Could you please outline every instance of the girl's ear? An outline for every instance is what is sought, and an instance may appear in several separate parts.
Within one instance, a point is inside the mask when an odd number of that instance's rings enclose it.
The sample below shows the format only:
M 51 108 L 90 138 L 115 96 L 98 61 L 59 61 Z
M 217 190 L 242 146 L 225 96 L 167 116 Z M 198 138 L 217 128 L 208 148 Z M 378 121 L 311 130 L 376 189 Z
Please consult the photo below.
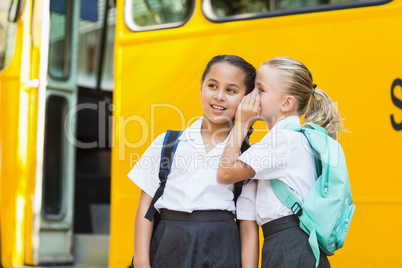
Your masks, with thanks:
M 286 98 L 284 103 L 282 104 L 281 109 L 282 112 L 288 112 L 292 110 L 295 105 L 296 101 L 294 96 L 287 96 L 287 98 Z

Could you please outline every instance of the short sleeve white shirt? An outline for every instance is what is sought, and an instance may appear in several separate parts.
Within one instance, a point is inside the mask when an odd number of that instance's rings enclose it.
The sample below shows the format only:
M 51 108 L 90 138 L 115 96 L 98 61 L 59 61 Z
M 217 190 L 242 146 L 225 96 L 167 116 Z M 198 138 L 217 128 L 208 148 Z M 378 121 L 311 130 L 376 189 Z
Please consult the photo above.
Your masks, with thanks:
M 210 152 L 206 153 L 204 143 L 201 134 L 202 117 L 181 134 L 176 151 L 174 155 L 171 169 L 162 197 L 155 203 L 155 207 L 158 211 L 163 208 L 190 213 L 195 210 L 226 210 L 234 212 L 235 208 L 233 200 L 233 185 L 226 185 L 219 183 L 216 178 L 221 156 L 228 140 L 228 138 L 223 142 L 216 145 Z M 158 177 L 163 141 L 166 133 L 159 135 L 145 152 L 131 171 L 128 176 L 135 184 L 152 198 L 159 186 L 159 177 Z
M 238 199 L 237 201 L 236 208 L 236 215 L 237 219 L 242 220 L 251 220 L 255 221 L 256 219 L 255 203 L 256 203 L 257 182 L 259 181 L 255 180 L 247 180 L 244 185 L 243 185 L 241 194 Z
M 290 130 L 282 129 L 288 124 L 300 124 L 299 116 L 290 116 L 276 123 L 274 127 L 264 136 L 262 140 L 252 146 L 238 158 L 238 159 L 252 167 L 256 173 L 253 179 L 257 180 L 256 193 L 254 204 L 249 202 L 242 206 L 242 211 L 255 211 L 257 223 L 261 225 L 278 218 L 293 214 L 291 210 L 281 203 L 274 193 L 270 183 L 270 179 L 279 179 L 286 183 L 303 202 L 306 196 L 312 187 L 317 177 L 315 166 L 314 154 L 306 138 L 302 133 Z M 246 213 L 237 216 L 242 219 Z

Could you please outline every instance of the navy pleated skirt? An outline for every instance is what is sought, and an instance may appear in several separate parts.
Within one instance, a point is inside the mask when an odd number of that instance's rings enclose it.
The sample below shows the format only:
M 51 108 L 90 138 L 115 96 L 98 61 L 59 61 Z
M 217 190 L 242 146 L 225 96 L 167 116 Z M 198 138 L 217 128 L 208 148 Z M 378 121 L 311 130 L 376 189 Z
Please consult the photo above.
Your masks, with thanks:
M 262 268 L 314 268 L 316 261 L 308 240 L 308 236 L 299 226 L 299 221 L 298 217 L 294 215 L 290 215 L 267 223 L 262 226 L 264 237 L 264 242 L 262 252 Z M 331 268 L 330 264 L 326 255 L 320 249 L 320 257 L 319 268 Z
M 150 262 L 152 268 L 213 268 L 241 268 L 240 244 L 239 232 L 232 213 L 227 211 L 218 210 L 206 211 L 195 211 L 192 213 L 188 213 L 166 210 L 161 210 L 161 220 L 156 229 L 151 242 L 150 253 Z

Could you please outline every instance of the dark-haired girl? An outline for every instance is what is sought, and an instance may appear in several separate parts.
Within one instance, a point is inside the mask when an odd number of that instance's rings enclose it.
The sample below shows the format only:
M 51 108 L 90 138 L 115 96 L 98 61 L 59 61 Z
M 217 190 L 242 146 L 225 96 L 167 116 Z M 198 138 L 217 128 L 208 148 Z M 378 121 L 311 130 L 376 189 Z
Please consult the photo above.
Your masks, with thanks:
M 134 240 L 134 267 L 165 267 L 180 268 L 203 267 L 225 267 L 229 268 L 246 267 L 256 267 L 258 260 L 258 228 L 252 220 L 241 223 L 241 244 L 237 226 L 234 220 L 235 205 L 233 199 L 235 186 L 218 183 L 216 179 L 219 160 L 224 149 L 233 124 L 236 110 L 243 97 L 254 89 L 255 68 L 239 56 L 223 55 L 212 58 L 207 65 L 201 79 L 201 105 L 204 115 L 182 133 L 173 160 L 171 170 L 162 197 L 157 200 L 154 207 L 161 213 L 161 220 L 152 237 L 153 223 L 144 217 L 159 186 L 158 168 L 148 168 L 150 163 L 155 163 L 158 167 L 165 133 L 157 137 L 128 175 L 142 191 L 135 221 Z

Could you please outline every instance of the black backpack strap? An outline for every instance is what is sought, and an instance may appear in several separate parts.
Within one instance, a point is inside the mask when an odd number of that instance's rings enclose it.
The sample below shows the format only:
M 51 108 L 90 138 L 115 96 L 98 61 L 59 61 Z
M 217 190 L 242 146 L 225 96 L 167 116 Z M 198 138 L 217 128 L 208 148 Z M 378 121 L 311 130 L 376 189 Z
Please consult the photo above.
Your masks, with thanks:
M 239 181 L 241 182 L 236 182 L 234 185 L 234 196 L 233 200 L 235 204 L 236 207 L 237 200 L 240 195 L 242 191 L 242 186 L 243 188 L 244 181 Z
M 155 194 L 147 212 L 145 216 L 146 219 L 151 220 L 154 218 L 156 211 L 154 205 L 159 198 L 163 195 L 164 190 L 170 170 L 172 162 L 173 156 L 177 147 L 178 143 L 178 138 L 182 131 L 174 131 L 168 130 L 165 136 L 161 154 L 161 159 L 159 173 L 160 185 Z

